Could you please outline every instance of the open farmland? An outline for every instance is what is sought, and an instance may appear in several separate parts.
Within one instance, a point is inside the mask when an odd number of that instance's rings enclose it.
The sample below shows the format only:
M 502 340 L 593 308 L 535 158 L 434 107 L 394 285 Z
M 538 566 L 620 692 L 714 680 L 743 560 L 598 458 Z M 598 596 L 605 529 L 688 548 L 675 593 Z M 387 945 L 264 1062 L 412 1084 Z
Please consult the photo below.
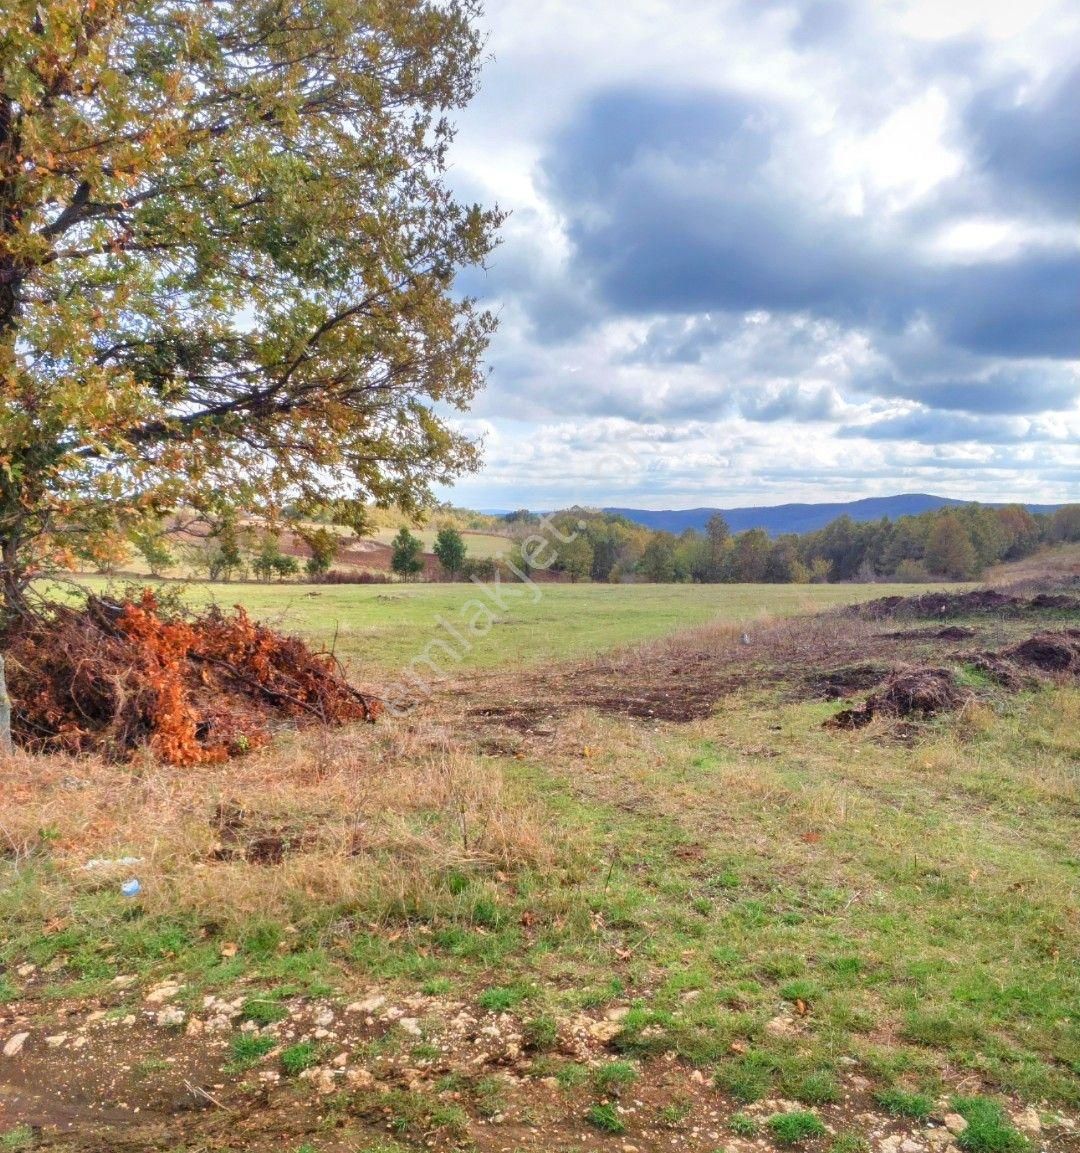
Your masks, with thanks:
M 455 669 L 493 668 L 575 657 L 648 640 L 711 621 L 734 623 L 811 611 L 894 593 L 908 593 L 932 586 L 850 585 L 649 585 L 478 583 L 363 585 L 272 585 L 193 582 L 182 587 L 181 596 L 194 607 L 214 602 L 226 608 L 239 604 L 254 616 L 334 650 L 362 679 L 396 673 L 435 639 L 449 642 L 463 654 Z M 463 612 L 478 602 L 490 608 L 494 621 L 485 637 L 470 633 L 467 651 L 446 628 L 447 623 L 461 631 Z M 98 592 L 123 583 L 88 577 L 82 583 Z
M 1066 638 L 1080 620 L 1074 600 L 950 594 L 895 601 L 883 587 L 715 588 L 552 586 L 455 679 L 405 715 L 350 729 L 280 734 L 271 747 L 220 767 L 19 757 L 5 765 L 2 1022 L 1 1117 L 25 1147 L 397 1153 L 423 1148 L 527 1151 L 783 1149 L 793 1137 L 810 1150 L 1002 1153 L 1075 1149 L 1080 1079 L 1076 839 L 1080 698 L 1066 675 L 1014 664 L 1016 685 L 993 679 L 973 654 L 1012 651 L 1034 632 Z M 231 586 L 226 597 L 321 637 L 351 619 L 349 652 L 372 669 L 392 670 L 425 641 L 434 616 L 457 612 L 470 590 L 452 586 L 323 589 L 312 599 L 288 589 Z M 963 707 L 931 717 L 873 716 L 850 730 L 823 727 L 898 669 L 951 667 Z M 865 609 L 787 617 L 817 597 L 875 602 Z M 119 892 L 130 874 L 143 886 L 134 899 Z

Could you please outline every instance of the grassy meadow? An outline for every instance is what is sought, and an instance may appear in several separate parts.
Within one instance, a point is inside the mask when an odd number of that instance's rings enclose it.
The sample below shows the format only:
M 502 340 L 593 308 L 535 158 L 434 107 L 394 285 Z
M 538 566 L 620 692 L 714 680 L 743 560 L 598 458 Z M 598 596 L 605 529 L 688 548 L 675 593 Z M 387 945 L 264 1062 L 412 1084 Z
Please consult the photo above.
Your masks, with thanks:
M 435 639 L 454 641 L 443 621 L 461 631 L 463 614 L 479 601 L 490 608 L 494 621 L 485 637 L 469 633 L 470 646 L 457 666 L 463 671 L 568 659 L 642 642 L 711 622 L 738 623 L 808 612 L 896 593 L 906 595 L 934 586 L 892 585 L 650 585 L 480 583 L 425 583 L 378 585 L 229 584 L 194 582 L 180 587 L 170 581 L 165 588 L 178 591 L 192 607 L 214 602 L 226 608 L 239 604 L 254 616 L 333 648 L 339 657 L 367 679 L 380 672 L 395 673 Z M 99 592 L 117 583 L 90 576 L 79 581 Z M 154 587 L 152 578 L 141 582 Z
M 209 1093 L 246 1126 L 243 1148 L 328 1153 L 402 1153 L 419 1148 L 580 1152 L 605 1148 L 739 1153 L 796 1146 L 821 1153 L 865 1153 L 891 1134 L 925 1148 L 946 1112 L 972 1119 L 955 1153 L 1069 1150 L 1080 1109 L 1080 876 L 1075 823 L 1080 799 L 1080 692 L 1054 685 L 992 698 L 898 735 L 881 722 L 851 733 L 822 728 L 838 705 L 754 682 L 733 690 L 707 717 L 686 723 L 645 722 L 581 707 L 523 733 L 489 730 L 476 715 L 515 685 L 516 666 L 638 644 L 641 667 L 679 641 L 650 642 L 694 624 L 719 646 L 733 644 L 732 623 L 888 593 L 885 587 L 606 587 L 546 586 L 538 603 L 523 597 L 469 662 L 479 672 L 502 669 L 368 729 L 280 734 L 271 748 L 226 765 L 173 770 L 145 758 L 128 765 L 19 756 L 4 768 L 0 1005 L 41 1033 L 65 1031 L 91 1006 L 112 1022 L 137 1020 L 147 988 L 171 981 L 177 1008 L 202 1029 L 207 1004 L 234 1003 L 247 1029 L 210 1041 Z M 285 623 L 372 667 L 391 669 L 424 644 L 437 617 L 451 617 L 475 591 L 458 585 L 299 588 L 240 586 L 189 589 Z M 172 1084 L 171 1059 L 195 1041 L 146 1025 L 143 1087 Z M 153 1148 L 216 1150 L 197 1116 L 161 1119 Z M 144 889 L 136 901 L 122 897 L 113 874 L 85 871 L 88 859 L 129 857 Z

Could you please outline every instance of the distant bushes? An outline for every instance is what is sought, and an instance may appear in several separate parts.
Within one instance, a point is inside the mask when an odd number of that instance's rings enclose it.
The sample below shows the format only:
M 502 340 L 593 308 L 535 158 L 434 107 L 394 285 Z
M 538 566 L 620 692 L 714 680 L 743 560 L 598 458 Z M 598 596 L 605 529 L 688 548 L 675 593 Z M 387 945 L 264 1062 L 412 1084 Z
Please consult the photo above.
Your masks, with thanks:
M 712 517 L 703 533 L 689 530 L 679 534 L 652 530 L 616 515 L 576 507 L 545 518 L 559 543 L 544 573 L 565 579 L 622 582 L 642 580 L 658 583 L 804 583 L 890 580 L 915 582 L 943 578 L 965 580 L 979 577 L 990 565 L 1026 557 L 1047 544 L 1080 540 L 1080 505 L 1065 506 L 1049 515 L 1037 515 L 1018 505 L 995 507 L 973 504 L 945 508 L 892 520 L 857 522 L 846 514 L 817 531 L 800 535 L 786 534 L 773 538 L 758 527 L 733 535 L 720 514 Z M 536 518 L 521 512 L 513 514 L 515 528 L 525 542 Z M 516 566 L 527 569 L 526 548 L 519 545 L 511 555 Z
M 394 583 L 394 579 L 389 573 L 368 571 L 348 571 L 331 569 L 321 577 L 319 583 L 325 584 L 344 585 L 358 584 L 363 585 Z

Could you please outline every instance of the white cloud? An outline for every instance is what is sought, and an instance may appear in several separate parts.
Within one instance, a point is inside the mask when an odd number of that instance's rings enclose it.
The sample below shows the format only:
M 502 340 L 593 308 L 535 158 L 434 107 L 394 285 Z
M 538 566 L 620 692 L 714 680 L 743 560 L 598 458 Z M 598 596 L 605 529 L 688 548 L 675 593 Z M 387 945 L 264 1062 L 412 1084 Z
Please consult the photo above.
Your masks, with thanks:
M 1000 407 L 1001 419 L 948 415 L 957 442 L 929 445 L 935 380 L 966 404 L 979 379 L 1005 388 L 1015 367 L 1029 396 L 1042 370 L 1055 398 L 1068 396 L 1067 363 L 1030 354 L 1010 362 L 975 347 L 984 322 L 970 310 L 979 282 L 936 282 L 956 270 L 1080 252 L 1075 223 L 996 201 L 963 130 L 965 105 L 977 91 L 1008 83 L 1019 100 L 1080 58 L 1080 7 L 1070 0 L 900 0 L 823 4 L 751 0 L 488 0 L 489 52 L 479 97 L 461 116 L 452 178 L 463 190 L 514 211 L 488 277 L 467 283 L 499 309 L 503 325 L 492 346 L 494 377 L 468 425 L 485 434 L 486 470 L 456 487 L 451 497 L 484 507 L 545 506 L 575 501 L 663 506 L 847 497 L 938 486 L 952 495 L 1029 499 L 1080 499 L 1080 411 L 1073 405 L 1045 415 Z M 614 90 L 734 93 L 772 109 L 768 153 L 758 171 L 718 175 L 707 159 L 652 157 L 651 178 L 669 190 L 735 179 L 741 195 L 784 194 L 809 219 L 827 220 L 835 236 L 850 221 L 852 246 L 886 279 L 891 259 L 907 260 L 910 300 L 894 316 L 870 302 L 858 317 L 844 302 L 789 311 L 658 308 L 633 313 L 610 303 L 575 243 L 575 229 L 605 227 L 581 205 L 558 204 L 543 168 L 553 140 L 598 93 Z M 863 439 L 838 430 L 902 418 L 904 437 Z M 973 334 L 967 347 L 950 339 L 948 324 Z

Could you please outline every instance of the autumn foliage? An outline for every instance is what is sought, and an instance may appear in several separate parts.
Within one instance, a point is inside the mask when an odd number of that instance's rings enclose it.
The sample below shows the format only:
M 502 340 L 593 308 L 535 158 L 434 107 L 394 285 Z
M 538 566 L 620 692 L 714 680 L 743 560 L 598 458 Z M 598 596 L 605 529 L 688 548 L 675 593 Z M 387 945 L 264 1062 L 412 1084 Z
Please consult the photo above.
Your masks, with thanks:
M 197 617 L 163 613 L 149 589 L 138 600 L 116 603 L 91 597 L 84 608 L 59 607 L 47 618 L 30 618 L 11 634 L 8 650 L 9 685 L 13 704 L 13 737 L 18 744 L 37 751 L 93 752 L 124 760 L 141 748 L 148 748 L 167 762 L 180 765 L 222 761 L 265 744 L 276 725 L 373 721 L 380 710 L 379 702 L 352 688 L 332 654 L 315 652 L 303 641 L 253 621 L 238 606 L 230 616 L 215 607 Z

